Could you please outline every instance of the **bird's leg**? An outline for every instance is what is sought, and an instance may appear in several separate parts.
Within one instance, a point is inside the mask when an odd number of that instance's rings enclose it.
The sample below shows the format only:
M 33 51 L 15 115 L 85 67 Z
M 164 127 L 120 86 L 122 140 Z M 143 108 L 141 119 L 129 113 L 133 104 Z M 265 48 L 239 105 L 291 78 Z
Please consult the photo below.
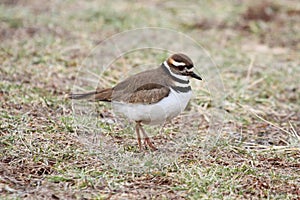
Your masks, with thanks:
M 150 139 L 147 135 L 141 124 L 139 125 L 141 126 L 139 126 L 142 132 L 144 137 L 144 141 L 146 146 L 148 145 L 151 149 L 152 150 L 157 150 L 157 149 L 153 144 Z
M 136 128 L 135 126 L 137 136 L 138 144 L 140 151 L 142 150 L 141 139 L 139 130 L 141 125 L 140 126 L 140 122 L 136 122 Z

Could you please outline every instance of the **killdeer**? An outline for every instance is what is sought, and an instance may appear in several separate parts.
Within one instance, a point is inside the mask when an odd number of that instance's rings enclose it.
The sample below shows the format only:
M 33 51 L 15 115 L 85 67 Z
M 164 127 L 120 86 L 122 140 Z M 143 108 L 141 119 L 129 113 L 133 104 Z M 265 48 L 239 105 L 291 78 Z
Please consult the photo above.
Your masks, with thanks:
M 157 68 L 145 71 L 142 72 L 129 77 L 112 88 L 98 89 L 92 92 L 81 94 L 70 94 L 68 98 L 75 99 L 87 99 L 93 101 L 102 101 L 111 102 L 116 112 L 125 115 L 128 119 L 136 122 L 135 131 L 137 135 L 137 139 L 140 150 L 142 150 L 141 135 L 140 130 L 144 138 L 144 145 L 149 147 L 153 150 L 157 150 L 150 140 L 142 126 L 142 124 L 153 125 L 161 124 L 168 120 L 170 120 L 180 114 L 186 107 L 192 95 L 192 92 L 189 80 L 191 77 L 202 81 L 201 77 L 193 72 L 194 66 L 192 60 L 184 54 L 179 53 L 171 56 L 166 60 Z

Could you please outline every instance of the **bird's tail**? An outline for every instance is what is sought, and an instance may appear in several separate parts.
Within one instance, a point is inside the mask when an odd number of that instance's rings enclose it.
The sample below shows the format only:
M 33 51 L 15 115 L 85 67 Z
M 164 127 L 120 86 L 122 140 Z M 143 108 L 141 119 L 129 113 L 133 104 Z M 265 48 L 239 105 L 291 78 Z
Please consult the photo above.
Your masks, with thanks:
M 108 88 L 106 89 L 102 89 L 91 92 L 78 94 L 72 93 L 68 95 L 68 98 L 73 99 L 79 100 L 82 99 L 86 99 L 90 101 L 106 101 L 110 102 L 111 100 L 112 92 L 112 88 Z

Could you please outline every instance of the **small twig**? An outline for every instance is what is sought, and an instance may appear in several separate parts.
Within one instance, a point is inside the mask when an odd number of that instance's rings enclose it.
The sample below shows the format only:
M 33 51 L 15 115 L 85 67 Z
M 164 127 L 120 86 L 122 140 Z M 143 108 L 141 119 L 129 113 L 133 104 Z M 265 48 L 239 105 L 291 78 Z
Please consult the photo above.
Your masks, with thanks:
M 262 145 L 254 143 L 248 143 L 247 142 L 243 143 L 247 146 L 244 147 L 248 148 L 252 148 L 253 150 L 260 151 L 268 151 L 272 150 L 279 151 L 300 151 L 300 148 L 296 147 L 279 146 L 272 146 Z
M 259 79 L 258 79 L 247 86 L 247 89 L 249 89 L 261 82 L 266 78 L 263 77 Z
M 247 73 L 247 78 L 246 76 L 247 82 L 249 82 L 252 70 L 255 59 L 255 56 L 252 56 L 250 62 Z
M 300 142 L 300 136 L 299 135 L 289 120 L 289 124 L 292 130 L 291 132 L 292 132 L 294 137 Z

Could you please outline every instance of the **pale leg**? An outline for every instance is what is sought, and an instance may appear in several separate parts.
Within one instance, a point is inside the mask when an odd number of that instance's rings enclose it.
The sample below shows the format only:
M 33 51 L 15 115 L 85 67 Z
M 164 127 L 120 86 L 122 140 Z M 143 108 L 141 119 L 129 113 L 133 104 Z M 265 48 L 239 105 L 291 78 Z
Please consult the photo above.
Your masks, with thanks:
M 141 139 L 139 130 L 140 126 L 140 124 L 138 121 L 136 124 L 136 128 L 135 126 L 137 136 L 138 144 L 140 151 L 142 150 Z
M 150 139 L 147 135 L 141 124 L 139 124 L 139 126 L 142 132 L 144 137 L 144 141 L 146 146 L 148 145 L 152 150 L 157 150 L 157 149 L 153 144 Z

